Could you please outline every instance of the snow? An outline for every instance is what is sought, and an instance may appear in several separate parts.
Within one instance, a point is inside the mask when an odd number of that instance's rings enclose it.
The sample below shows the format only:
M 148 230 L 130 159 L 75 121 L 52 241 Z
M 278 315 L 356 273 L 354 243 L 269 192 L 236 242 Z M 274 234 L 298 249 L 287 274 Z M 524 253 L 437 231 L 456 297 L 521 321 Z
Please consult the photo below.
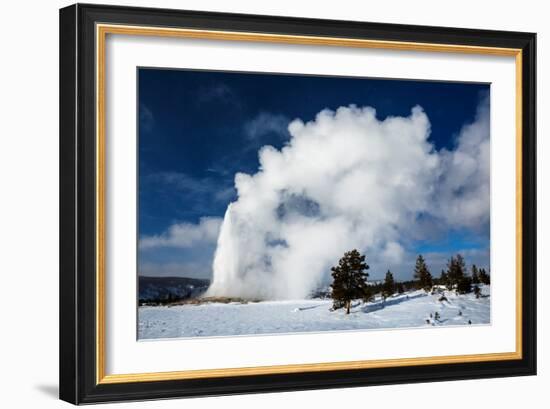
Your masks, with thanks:
M 392 296 L 385 300 L 378 298 L 372 302 L 364 303 L 358 300 L 353 302 L 350 314 L 346 316 L 344 308 L 331 312 L 332 303 L 331 299 L 318 299 L 283 301 L 270 301 L 243 303 L 207 303 L 196 305 L 158 306 L 147 306 L 139 307 L 138 319 L 139 323 L 138 334 L 140 339 L 173 338 L 177 337 L 222 336 L 353 330 L 381 329 L 465 325 L 490 324 L 490 286 L 482 286 L 482 297 L 478 298 L 473 294 L 458 295 L 449 291 L 443 291 L 447 301 L 439 301 L 442 294 L 430 294 L 420 290 Z

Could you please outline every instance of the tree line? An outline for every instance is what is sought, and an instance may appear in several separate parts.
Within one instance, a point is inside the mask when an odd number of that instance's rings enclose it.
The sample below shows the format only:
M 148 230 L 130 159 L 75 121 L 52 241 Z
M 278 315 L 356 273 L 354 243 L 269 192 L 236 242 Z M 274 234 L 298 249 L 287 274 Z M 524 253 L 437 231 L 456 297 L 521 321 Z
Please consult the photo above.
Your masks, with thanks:
M 365 302 L 373 301 L 375 294 L 381 294 L 384 300 L 396 293 L 400 294 L 411 290 L 422 289 L 426 291 L 432 291 L 436 285 L 443 286 L 448 290 L 453 290 L 460 294 L 465 294 L 473 291 L 478 298 L 481 294 L 479 284 L 490 284 L 490 274 L 483 268 L 478 268 L 474 263 L 471 267 L 471 275 L 467 270 L 465 260 L 461 254 L 451 257 L 448 262 L 446 270 L 442 270 L 439 277 L 433 277 L 422 255 L 418 255 L 414 267 L 413 280 L 397 282 L 389 269 L 386 273 L 385 278 L 381 283 L 367 283 L 369 266 L 366 262 L 366 256 L 361 254 L 355 249 L 345 253 L 343 257 L 339 260 L 338 265 L 331 268 L 333 281 L 331 285 L 331 296 L 333 300 L 333 310 L 345 308 L 348 315 L 350 311 L 352 301 L 360 299 Z

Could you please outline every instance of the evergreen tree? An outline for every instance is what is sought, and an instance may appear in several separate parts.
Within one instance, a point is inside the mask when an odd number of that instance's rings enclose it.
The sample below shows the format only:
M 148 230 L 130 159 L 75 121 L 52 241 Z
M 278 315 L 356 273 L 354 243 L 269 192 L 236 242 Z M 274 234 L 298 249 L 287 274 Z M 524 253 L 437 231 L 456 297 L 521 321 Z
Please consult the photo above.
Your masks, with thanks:
M 374 301 L 376 292 L 374 289 L 375 288 L 368 285 L 367 285 L 364 291 L 362 298 L 365 303 Z
M 394 294 L 395 292 L 395 282 L 393 276 L 393 274 L 388 270 L 386 274 L 383 286 L 382 295 L 385 299 Z
M 402 282 L 398 282 L 397 285 L 397 291 L 399 294 L 403 294 L 405 291 L 404 287 Z
M 331 285 L 332 289 L 333 307 L 336 309 L 346 307 L 346 314 L 349 314 L 352 300 L 365 297 L 368 293 L 369 289 L 366 282 L 368 275 L 365 271 L 370 268 L 365 262 L 365 256 L 361 254 L 355 249 L 345 253 L 343 257 L 339 260 L 339 265 L 331 268 L 332 272 L 333 282 Z
M 478 284 L 474 285 L 474 291 L 473 291 L 476 297 L 476 298 L 480 298 L 481 294 L 481 290 L 479 286 L 477 285 Z
M 472 267 L 472 283 L 474 284 L 478 284 L 480 283 L 479 272 L 475 264 L 473 264 Z
M 417 282 L 418 288 L 422 288 L 427 291 L 431 288 L 433 284 L 433 280 L 430 272 L 429 271 L 424 259 L 422 255 L 418 255 L 415 266 L 414 273 L 414 278 Z
M 479 281 L 484 284 L 490 284 L 490 277 L 489 275 L 484 268 L 483 268 L 479 270 Z
M 461 254 L 457 254 L 456 257 L 451 257 L 448 263 L 447 267 L 447 277 L 448 283 L 447 287 L 450 289 L 454 288 L 462 281 L 465 274 L 466 269 L 464 260 Z
M 440 286 L 441 285 L 448 286 L 448 278 L 447 273 L 443 270 L 441 270 L 439 281 Z
M 457 288 L 456 289 L 459 294 L 463 294 L 470 293 L 472 290 L 472 280 L 471 276 L 463 275 L 460 279 L 457 284 Z

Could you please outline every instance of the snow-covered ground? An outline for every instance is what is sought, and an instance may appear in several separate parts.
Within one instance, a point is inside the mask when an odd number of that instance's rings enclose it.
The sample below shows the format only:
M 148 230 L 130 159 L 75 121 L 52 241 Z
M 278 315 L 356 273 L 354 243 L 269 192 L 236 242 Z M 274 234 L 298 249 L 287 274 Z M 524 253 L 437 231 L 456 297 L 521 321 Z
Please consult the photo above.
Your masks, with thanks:
M 482 289 L 483 297 L 476 299 L 475 294 L 457 295 L 453 292 L 444 291 L 448 301 L 439 301 L 441 294 L 430 295 L 421 290 L 391 297 L 385 301 L 378 299 L 369 303 L 355 302 L 349 315 L 345 315 L 345 310 L 330 311 L 332 304 L 331 299 L 319 299 L 288 301 L 269 301 L 243 304 L 237 303 L 209 303 L 194 305 L 139 307 L 138 321 L 139 325 L 138 334 L 140 339 L 209 336 L 222 336 L 330 331 L 451 325 L 490 324 L 490 287 L 485 285 Z

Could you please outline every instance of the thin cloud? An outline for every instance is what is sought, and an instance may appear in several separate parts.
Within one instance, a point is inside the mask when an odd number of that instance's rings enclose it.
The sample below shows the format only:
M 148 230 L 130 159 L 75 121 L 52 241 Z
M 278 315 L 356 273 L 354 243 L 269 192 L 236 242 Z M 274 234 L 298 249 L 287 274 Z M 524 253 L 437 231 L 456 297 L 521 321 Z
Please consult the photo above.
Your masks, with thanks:
M 143 183 L 145 187 L 151 191 L 159 191 L 160 194 L 169 194 L 170 200 L 177 198 L 177 202 L 184 204 L 180 209 L 185 209 L 186 213 L 193 212 L 193 213 L 200 212 L 203 214 L 207 214 L 230 202 L 235 196 L 235 189 L 231 179 L 228 174 L 223 177 L 194 177 L 182 172 L 156 172 L 143 176 Z
M 150 182 L 164 185 L 168 185 L 172 188 L 178 191 L 187 193 L 190 195 L 201 195 L 215 193 L 218 189 L 218 184 L 215 180 L 208 178 L 197 178 L 181 172 L 155 172 L 157 173 L 152 173 L 146 176 L 146 182 Z
M 149 132 L 152 130 L 155 124 L 155 119 L 153 113 L 150 108 L 148 108 L 145 104 L 141 103 L 139 107 L 139 116 L 140 128 L 142 131 Z
M 245 123 L 244 128 L 246 137 L 251 141 L 256 141 L 260 140 L 267 135 L 275 135 L 285 140 L 289 138 L 288 126 L 290 122 L 289 118 L 281 114 L 274 114 L 267 112 L 260 112 L 257 116 Z
M 139 241 L 139 246 L 140 250 L 144 250 L 162 247 L 183 248 L 191 248 L 197 246 L 202 246 L 215 243 L 217 239 L 222 220 L 221 218 L 211 217 L 202 217 L 198 224 L 188 223 L 181 223 L 170 226 L 166 231 L 159 235 L 143 236 Z
M 197 94 L 197 102 L 201 104 L 212 103 L 219 103 L 227 105 L 231 105 L 236 108 L 240 108 L 240 101 L 235 91 L 231 87 L 224 83 L 215 83 L 207 86 L 199 87 Z

